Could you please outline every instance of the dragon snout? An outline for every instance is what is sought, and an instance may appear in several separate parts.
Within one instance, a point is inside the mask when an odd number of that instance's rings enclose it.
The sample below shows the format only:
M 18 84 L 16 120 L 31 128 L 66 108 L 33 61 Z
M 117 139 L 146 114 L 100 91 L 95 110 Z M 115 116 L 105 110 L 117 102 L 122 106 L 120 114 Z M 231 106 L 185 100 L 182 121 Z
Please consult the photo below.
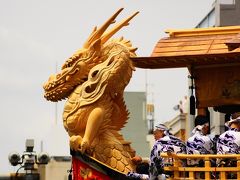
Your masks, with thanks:
M 43 84 L 43 87 L 45 90 L 48 89 L 51 83 L 49 82 L 53 82 L 55 80 L 56 76 L 54 75 L 50 75 L 50 76 L 48 80 L 48 81 Z

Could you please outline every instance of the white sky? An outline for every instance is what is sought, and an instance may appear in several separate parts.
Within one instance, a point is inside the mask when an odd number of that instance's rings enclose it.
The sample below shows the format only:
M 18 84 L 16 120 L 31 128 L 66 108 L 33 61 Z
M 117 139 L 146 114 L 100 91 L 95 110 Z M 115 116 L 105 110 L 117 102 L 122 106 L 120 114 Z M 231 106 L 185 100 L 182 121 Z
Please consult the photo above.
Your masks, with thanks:
M 55 73 L 57 63 L 59 68 L 67 58 L 71 56 L 74 51 L 82 47 L 83 44 L 95 25 L 100 26 L 119 8 L 124 7 L 124 10 L 116 20 L 119 21 L 136 11 L 141 11 L 130 23 L 130 25 L 119 31 L 115 37 L 123 36 L 131 41 L 134 46 L 138 48 L 137 52 L 138 56 L 149 56 L 158 40 L 163 37 L 168 35 L 163 32 L 167 29 L 175 29 L 192 28 L 208 13 L 212 6 L 213 0 L 117 0 L 73 0 L 69 1 L 57 0 L 43 0 L 39 1 L 27 0 L 0 0 L 0 76 L 1 90 L 0 96 L 1 100 L 0 109 L 1 118 L 0 141 L 0 174 L 16 170 L 9 165 L 7 157 L 10 151 L 17 151 L 21 154 L 25 149 L 25 142 L 26 138 L 35 138 L 35 150 L 39 152 L 40 139 L 44 140 L 44 150 L 51 154 L 64 155 L 69 155 L 68 147 L 67 136 L 62 127 L 61 116 L 63 103 L 58 104 L 58 129 L 52 135 L 55 118 L 55 104 L 47 101 L 43 97 L 43 90 L 42 85 L 48 78 L 50 74 Z M 147 80 L 149 96 L 149 100 L 155 102 L 155 117 L 158 122 L 165 121 L 175 117 L 176 113 L 173 108 L 183 96 L 187 94 L 187 69 L 166 69 L 164 70 L 147 70 Z M 132 80 L 126 90 L 131 91 L 145 91 L 146 87 L 146 70 L 137 69 L 134 73 Z M 48 140 L 56 136 L 56 144 Z M 66 144 L 65 148 L 61 144 Z

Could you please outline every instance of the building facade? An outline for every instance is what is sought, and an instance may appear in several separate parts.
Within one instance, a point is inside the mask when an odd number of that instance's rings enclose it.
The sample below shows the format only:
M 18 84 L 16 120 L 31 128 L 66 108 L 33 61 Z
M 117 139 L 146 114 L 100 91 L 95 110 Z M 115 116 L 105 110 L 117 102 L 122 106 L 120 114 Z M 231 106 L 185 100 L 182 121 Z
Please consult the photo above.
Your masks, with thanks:
M 130 114 L 129 113 L 129 118 L 127 123 L 125 127 L 121 131 L 125 139 L 131 142 L 132 147 L 136 150 L 137 155 L 141 156 L 142 157 L 148 157 L 150 153 L 150 151 L 149 142 L 147 141 L 148 127 L 147 119 L 146 106 L 146 93 L 144 92 L 124 92 L 124 97 L 127 108 Z
M 240 20 L 239 16 L 240 12 L 240 1 L 238 0 L 216 0 L 213 4 L 212 8 L 206 16 L 200 21 L 196 27 L 199 28 L 210 27 L 214 27 L 229 26 L 238 25 L 240 24 Z
M 71 156 L 52 156 L 50 162 L 46 165 L 40 165 L 38 168 L 38 172 L 40 175 L 40 180 L 68 180 L 69 172 L 71 168 Z

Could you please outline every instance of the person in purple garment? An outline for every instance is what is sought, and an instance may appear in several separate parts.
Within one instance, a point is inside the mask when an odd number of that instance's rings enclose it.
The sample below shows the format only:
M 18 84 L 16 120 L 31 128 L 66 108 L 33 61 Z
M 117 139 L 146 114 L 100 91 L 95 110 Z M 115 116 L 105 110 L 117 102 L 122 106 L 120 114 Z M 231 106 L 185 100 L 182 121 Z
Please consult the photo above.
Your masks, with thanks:
M 228 130 L 221 134 L 218 139 L 217 144 L 217 154 L 240 154 L 240 114 L 239 112 L 237 113 L 233 113 L 230 120 L 229 121 L 225 123 L 225 125 L 228 129 Z M 217 159 L 217 166 L 232 167 L 237 167 L 237 163 L 236 159 L 226 158 L 222 159 Z M 237 178 L 237 174 L 231 172 L 227 174 L 227 178 L 230 179 L 235 179 Z
M 230 120 L 224 124 L 228 127 L 228 130 L 221 134 L 218 139 L 217 144 L 217 154 L 240 154 L 240 114 L 239 112 L 237 113 L 233 113 Z M 219 160 L 218 161 L 218 166 L 220 163 L 224 163 L 226 167 L 227 166 L 231 166 L 231 163 L 233 162 L 223 162 Z
M 209 123 L 207 117 L 202 115 L 198 115 L 195 119 L 196 124 L 195 128 L 192 131 L 192 136 L 189 137 L 186 143 L 187 149 L 187 154 L 214 154 L 214 143 L 213 138 L 212 138 L 208 135 L 209 129 Z M 203 162 L 199 160 L 192 159 L 188 159 L 187 163 L 189 167 L 190 166 L 203 166 Z
M 147 169 L 146 167 L 148 166 L 149 167 L 148 171 L 143 172 L 142 170 L 141 173 L 133 172 L 128 173 L 127 175 L 130 179 L 149 180 L 162 180 L 166 179 L 167 176 L 164 172 L 164 166 L 168 164 L 169 162 L 169 158 L 163 158 L 159 155 L 162 153 L 170 152 L 178 154 L 178 153 L 185 154 L 186 152 L 186 147 L 184 142 L 170 133 L 168 128 L 163 124 L 158 124 L 155 128 L 154 133 L 155 143 L 151 151 L 150 158 L 150 163 L 147 165 L 145 163 L 145 170 Z
M 170 133 L 168 128 L 163 124 L 158 124 L 155 128 L 154 133 L 154 137 L 156 141 L 151 151 L 150 158 L 149 177 L 150 180 L 153 180 L 166 179 L 166 175 L 164 171 L 164 166 L 170 163 L 168 158 L 163 158 L 159 155 L 162 153 L 171 152 L 176 154 L 180 153 L 181 154 L 185 154 L 186 152 L 186 147 L 184 142 Z
M 140 162 L 139 164 L 137 164 L 136 168 L 136 172 L 129 172 L 127 175 L 128 179 L 137 180 L 149 180 L 149 162 L 145 161 Z

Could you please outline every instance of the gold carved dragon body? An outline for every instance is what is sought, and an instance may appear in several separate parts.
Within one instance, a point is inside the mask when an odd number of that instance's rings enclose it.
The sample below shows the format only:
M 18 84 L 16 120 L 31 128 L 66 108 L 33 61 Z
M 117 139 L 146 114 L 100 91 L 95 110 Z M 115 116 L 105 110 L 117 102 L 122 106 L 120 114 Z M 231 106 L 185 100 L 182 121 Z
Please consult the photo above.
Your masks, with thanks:
M 45 92 L 44 97 L 48 100 L 53 101 L 57 101 L 68 98 L 64 106 L 63 119 L 64 126 L 70 137 L 70 147 L 74 150 L 89 154 L 93 157 L 117 170 L 121 172 L 126 173 L 134 169 L 134 165 L 131 159 L 135 154 L 135 151 L 130 147 L 130 143 L 125 140 L 119 132 L 126 122 L 129 114 L 124 103 L 123 94 L 125 88 L 129 82 L 134 69 L 130 57 L 136 56 L 135 52 L 136 48 L 132 47 L 131 42 L 122 38 L 109 40 L 114 34 L 124 26 L 128 26 L 129 22 L 138 12 L 124 20 L 108 31 L 105 30 L 112 24 L 115 23 L 115 18 L 124 9 L 120 9 L 105 23 L 99 29 L 95 28 L 82 48 L 75 53 L 63 64 L 61 72 L 58 74 L 50 76 L 49 80 L 44 85 Z

